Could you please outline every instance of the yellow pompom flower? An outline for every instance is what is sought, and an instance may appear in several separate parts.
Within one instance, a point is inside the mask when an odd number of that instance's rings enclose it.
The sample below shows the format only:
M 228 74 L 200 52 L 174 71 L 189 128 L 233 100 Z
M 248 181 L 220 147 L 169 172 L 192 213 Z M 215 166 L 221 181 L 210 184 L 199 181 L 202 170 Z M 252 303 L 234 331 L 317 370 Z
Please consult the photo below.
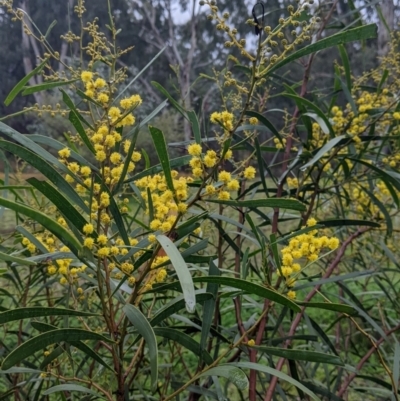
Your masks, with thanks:
M 92 249 L 94 244 L 94 239 L 90 237 L 86 237 L 88 238 L 85 238 L 83 245 L 89 249 Z
M 60 157 L 65 159 L 66 158 L 70 157 L 71 152 L 69 148 L 64 148 L 58 151 L 58 153 Z
M 111 163 L 116 164 L 118 164 L 120 162 L 121 158 L 121 154 L 117 152 L 113 152 L 110 156 L 110 159 Z
M 110 195 L 106 192 L 102 192 L 100 196 L 100 205 L 104 207 L 108 207 L 110 204 Z
M 188 151 L 189 155 L 196 156 L 200 156 L 202 151 L 201 145 L 196 143 L 192 144 L 191 143 L 188 147 Z
M 161 222 L 159 219 L 155 219 L 150 222 L 150 229 L 154 231 L 158 230 L 161 226 L 162 223 Z
M 240 188 L 240 184 L 238 180 L 234 179 L 233 179 L 227 183 L 227 189 L 229 189 L 231 191 L 235 191 L 239 189 Z
M 111 134 L 106 136 L 104 140 L 104 145 L 110 147 L 110 148 L 115 146 L 115 141 L 116 143 L 115 136 Z
M 81 172 L 82 176 L 87 176 L 91 174 L 91 170 L 90 167 L 86 166 L 82 166 L 80 169 L 80 174 Z
M 252 125 L 257 125 L 258 123 L 258 119 L 255 117 L 250 117 L 249 119 L 249 123 Z
M 97 151 L 95 156 L 96 160 L 101 161 L 99 162 L 103 162 L 106 158 L 106 153 L 102 150 L 98 151 Z
M 97 78 L 94 82 L 94 86 L 96 89 L 100 89 L 104 87 L 106 85 L 106 81 L 105 80 L 101 78 Z
M 233 153 L 231 149 L 228 149 L 225 154 L 224 157 L 225 160 L 228 160 L 232 158 Z
M 186 213 L 187 209 L 187 204 L 181 202 L 181 203 L 178 204 L 178 209 L 179 213 L 183 213 L 182 214 Z
M 255 345 L 255 341 L 252 339 L 250 339 L 247 343 L 248 346 L 254 346 Z
M 221 191 L 220 193 L 219 191 L 218 198 L 220 200 L 229 200 L 230 198 L 230 193 L 227 191 Z
M 296 292 L 291 290 L 289 291 L 288 291 L 287 295 L 289 299 L 295 299 L 296 297 Z
M 130 97 L 130 99 L 132 103 L 133 104 L 138 106 L 142 104 L 142 99 L 140 95 L 136 94 Z
M 250 166 L 246 168 L 245 169 L 243 172 L 244 177 L 247 179 L 251 179 L 255 178 L 256 171 L 254 167 Z
M 101 103 L 104 104 L 108 103 L 109 99 L 109 96 L 105 93 L 101 93 L 97 96 L 97 100 Z
M 127 110 L 125 109 L 129 109 L 132 105 L 132 100 L 129 98 L 125 98 L 121 100 L 120 103 L 121 108 Z
M 135 150 L 132 154 L 132 158 L 131 158 L 133 162 L 137 163 L 138 162 L 141 160 L 141 153 L 136 151 Z
M 101 257 L 105 257 L 109 256 L 110 252 L 110 248 L 106 247 L 103 247 L 98 250 L 98 256 Z
M 114 106 L 109 109 L 108 116 L 114 121 L 118 119 L 121 115 L 121 112 L 119 108 Z
M 103 125 L 98 128 L 97 133 L 98 134 L 104 137 L 105 136 L 109 133 L 109 130 L 107 126 Z
M 86 83 L 87 82 L 88 82 L 92 79 L 93 75 L 93 73 L 89 71 L 82 71 L 81 76 L 81 80 Z
M 339 243 L 339 239 L 335 237 L 333 237 L 329 239 L 328 243 L 328 247 L 332 250 L 336 249 L 337 247 L 338 249 Z
M 193 176 L 196 177 L 201 177 L 203 173 L 203 170 L 200 168 L 194 168 L 192 171 Z
M 205 166 L 209 168 L 211 168 L 215 166 L 217 162 L 217 159 L 215 158 L 210 157 L 208 154 L 206 154 L 203 160 Z
M 90 234 L 94 232 L 94 228 L 93 224 L 89 223 L 88 223 L 84 225 L 83 229 L 82 229 L 85 234 Z
M 312 218 L 309 218 L 307 221 L 307 226 L 310 227 L 316 225 L 317 223 L 316 219 Z
M 95 94 L 93 90 L 89 89 L 88 89 L 84 92 L 87 97 L 94 98 Z
M 205 191 L 207 195 L 211 195 L 215 194 L 216 190 L 216 188 L 212 185 L 210 184 L 205 187 Z
M 229 172 L 225 171 L 221 171 L 218 175 L 218 180 L 223 182 L 226 183 L 230 181 L 231 179 L 231 174 Z

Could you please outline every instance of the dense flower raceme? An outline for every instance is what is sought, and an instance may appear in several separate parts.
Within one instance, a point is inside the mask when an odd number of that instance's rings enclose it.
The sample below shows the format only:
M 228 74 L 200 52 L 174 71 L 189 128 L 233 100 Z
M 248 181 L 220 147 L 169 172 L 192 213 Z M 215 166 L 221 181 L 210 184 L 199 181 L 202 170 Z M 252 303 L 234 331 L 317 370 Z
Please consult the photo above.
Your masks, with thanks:
M 312 229 L 304 233 L 296 236 L 290 239 L 288 246 L 286 246 L 281 250 L 282 258 L 282 264 L 277 274 L 285 279 L 285 282 L 288 289 L 287 296 L 293 299 L 296 297 L 296 292 L 291 289 L 295 284 L 301 272 L 321 257 L 325 256 L 323 252 L 325 249 L 325 253 L 336 249 L 339 245 L 339 239 L 333 236 L 329 237 L 325 235 L 321 236 L 318 236 L 318 229 Z M 317 224 L 317 222 L 314 218 L 310 218 L 307 222 L 307 227 L 311 228 Z

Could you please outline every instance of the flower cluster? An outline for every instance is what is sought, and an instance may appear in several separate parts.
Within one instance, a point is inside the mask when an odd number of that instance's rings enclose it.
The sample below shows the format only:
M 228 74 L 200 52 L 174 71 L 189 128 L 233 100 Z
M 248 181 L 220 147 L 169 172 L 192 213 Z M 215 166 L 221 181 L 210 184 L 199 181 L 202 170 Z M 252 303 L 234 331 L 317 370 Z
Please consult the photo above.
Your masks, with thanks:
M 296 236 L 290 239 L 289 244 L 281 250 L 282 256 L 282 265 L 277 274 L 284 277 L 286 285 L 289 289 L 293 287 L 301 270 L 307 267 L 318 259 L 323 249 L 335 250 L 339 245 L 339 239 L 335 237 L 317 236 L 318 232 L 318 229 L 311 229 L 310 231 Z M 314 218 L 310 218 L 307 222 L 307 227 L 312 227 L 318 223 Z M 295 299 L 296 295 L 295 291 L 289 290 L 287 294 L 289 298 Z M 302 268 L 301 261 L 306 262 Z

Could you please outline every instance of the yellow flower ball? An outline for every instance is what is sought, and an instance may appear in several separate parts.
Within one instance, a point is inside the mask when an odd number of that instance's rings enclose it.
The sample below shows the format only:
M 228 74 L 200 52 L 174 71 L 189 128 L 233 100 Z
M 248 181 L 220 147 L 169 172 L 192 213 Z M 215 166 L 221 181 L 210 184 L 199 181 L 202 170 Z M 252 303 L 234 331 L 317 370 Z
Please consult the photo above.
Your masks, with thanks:
M 255 177 L 256 171 L 254 167 L 250 166 L 246 168 L 245 168 L 243 172 L 244 177 L 247 179 L 254 179 Z
M 81 80 L 86 83 L 87 82 L 88 82 L 92 79 L 93 75 L 93 73 L 89 71 L 82 71 L 81 76 Z
M 200 144 L 194 143 L 195 144 L 190 144 L 188 147 L 188 151 L 189 155 L 196 156 L 200 156 L 202 151 L 202 148 Z

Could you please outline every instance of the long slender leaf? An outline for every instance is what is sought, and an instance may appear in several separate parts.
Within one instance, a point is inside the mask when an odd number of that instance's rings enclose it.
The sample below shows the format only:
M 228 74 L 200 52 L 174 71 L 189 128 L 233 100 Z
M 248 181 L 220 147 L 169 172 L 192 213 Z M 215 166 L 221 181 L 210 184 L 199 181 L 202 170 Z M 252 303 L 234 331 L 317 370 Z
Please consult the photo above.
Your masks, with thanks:
M 96 333 L 80 329 L 58 329 L 43 333 L 26 341 L 15 349 L 9 354 L 6 357 L 3 361 L 1 368 L 5 370 L 8 369 L 22 361 L 36 352 L 56 343 L 63 341 L 77 341 L 92 340 L 110 342 L 108 338 Z
M 155 388 L 157 384 L 158 376 L 158 348 L 156 339 L 154 331 L 146 317 L 135 307 L 127 303 L 123 308 L 123 310 L 129 320 L 146 342 L 148 347 L 151 370 L 151 380 L 153 388 Z
M 215 283 L 220 285 L 224 285 L 235 288 L 240 289 L 247 292 L 275 302 L 282 305 L 286 306 L 292 310 L 296 312 L 300 312 L 300 307 L 292 301 L 286 297 L 272 289 L 244 280 L 236 278 L 225 277 L 217 276 L 205 276 L 203 277 L 196 277 L 192 280 L 195 282 L 200 282 Z
M 182 256 L 172 241 L 167 237 L 163 235 L 157 235 L 157 239 L 160 244 L 163 248 L 165 252 L 168 256 L 176 272 L 180 282 L 184 296 L 186 304 L 186 308 L 189 313 L 193 313 L 195 310 L 196 302 L 196 298 L 195 291 L 192 278 L 187 266 L 187 265 Z

